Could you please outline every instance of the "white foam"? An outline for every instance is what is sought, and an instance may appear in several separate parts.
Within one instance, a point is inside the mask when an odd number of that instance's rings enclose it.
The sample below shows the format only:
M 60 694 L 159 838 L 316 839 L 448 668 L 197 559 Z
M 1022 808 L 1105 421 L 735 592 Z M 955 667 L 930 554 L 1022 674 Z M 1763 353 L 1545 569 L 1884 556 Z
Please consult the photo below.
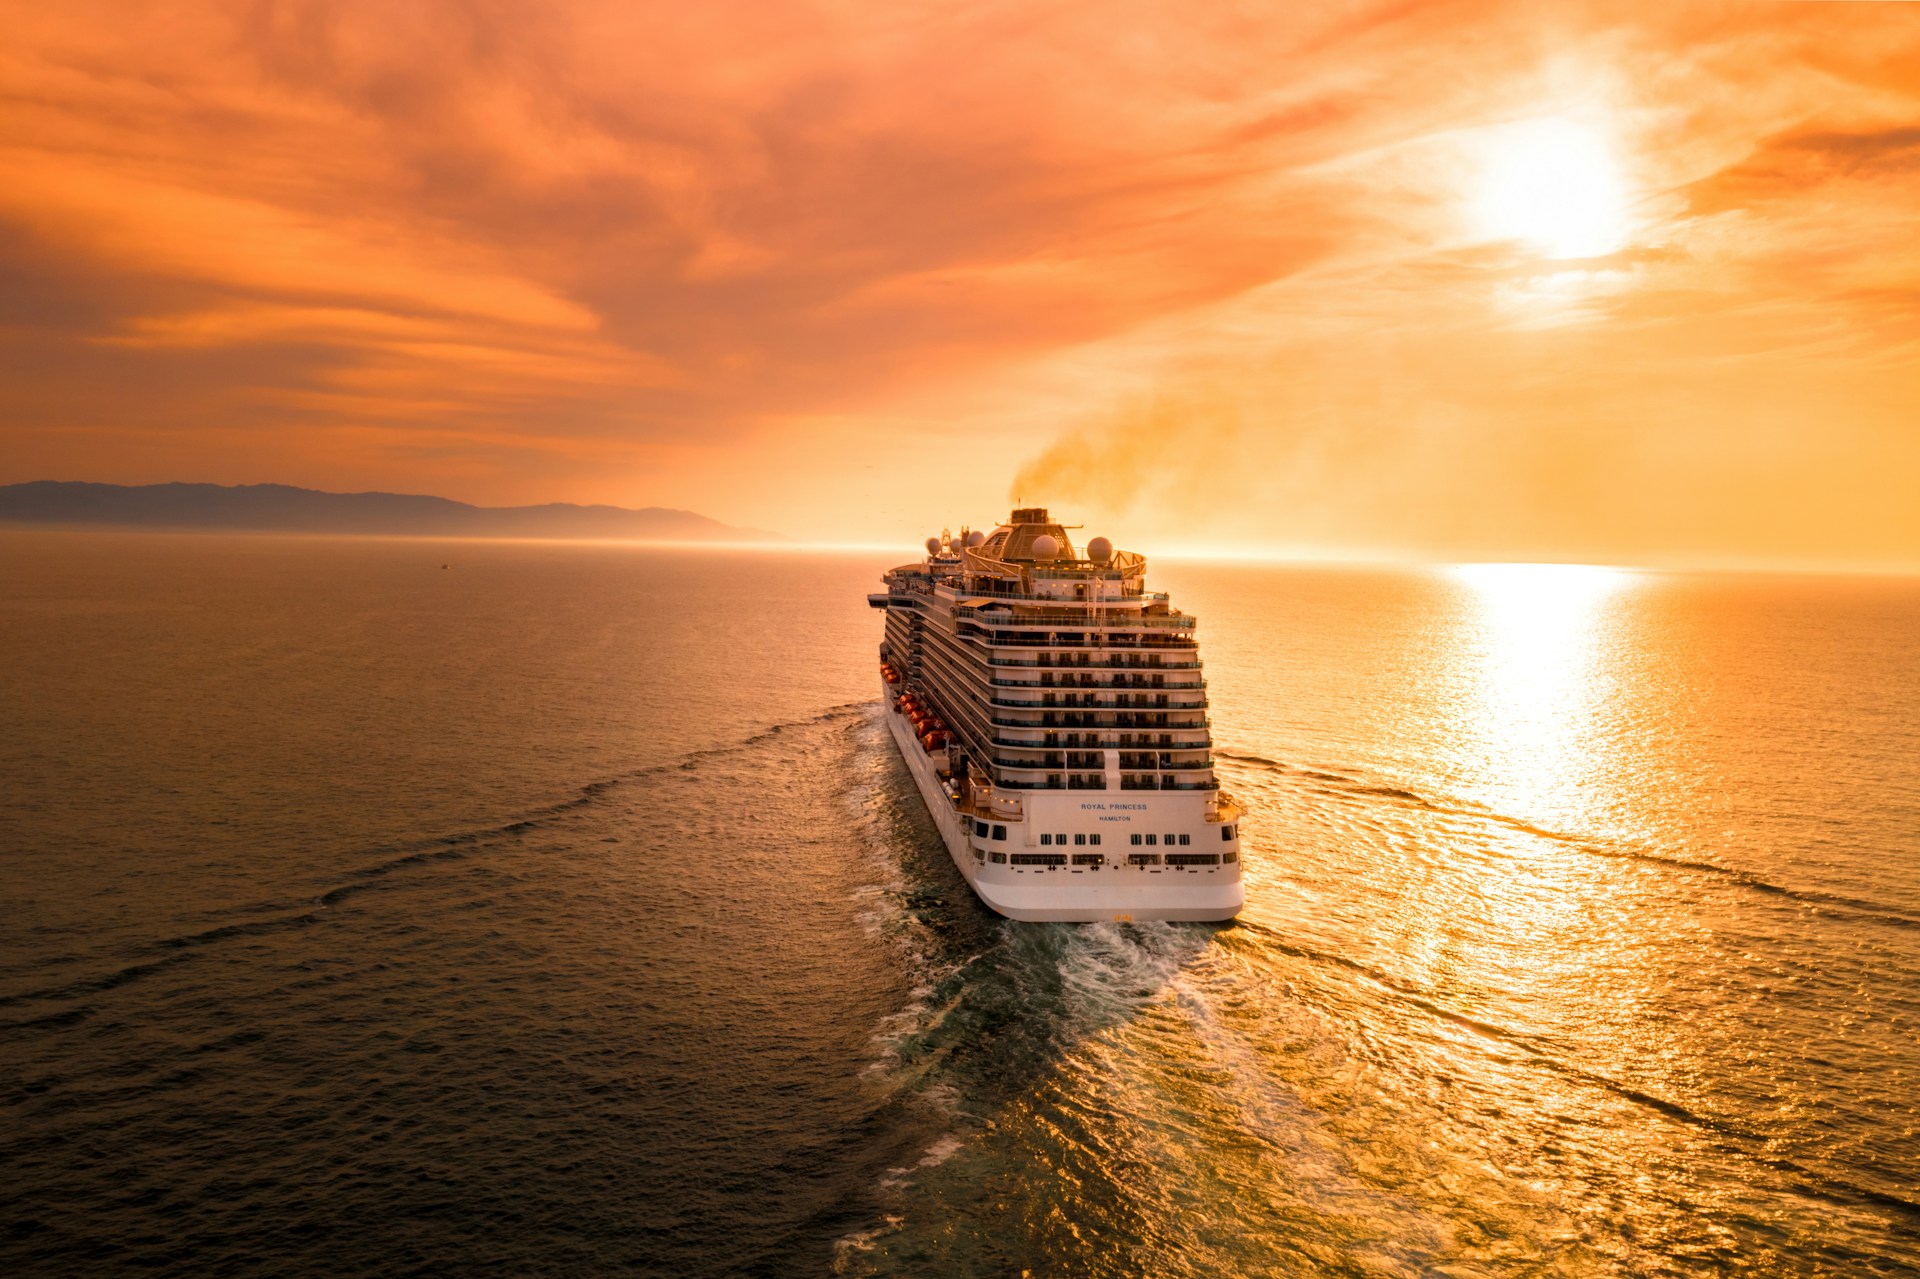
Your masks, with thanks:
M 936 1167 L 944 1163 L 961 1148 L 964 1140 L 957 1134 L 949 1133 L 943 1135 L 932 1143 L 916 1166 L 919 1169 Z

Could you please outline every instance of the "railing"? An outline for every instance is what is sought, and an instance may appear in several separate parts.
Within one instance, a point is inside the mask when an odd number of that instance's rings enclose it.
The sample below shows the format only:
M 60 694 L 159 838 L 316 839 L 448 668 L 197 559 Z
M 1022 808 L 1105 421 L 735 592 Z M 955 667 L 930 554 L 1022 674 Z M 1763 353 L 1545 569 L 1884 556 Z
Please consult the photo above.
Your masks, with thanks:
M 1054 759 L 1043 761 L 1018 760 L 994 756 L 985 761 L 994 769 L 1028 772 L 1104 772 L 1104 764 L 1063 764 L 1057 754 Z M 1129 772 L 1180 773 L 1212 770 L 1214 761 L 1209 755 L 1205 760 L 1188 762 L 1136 763 L 1121 765 L 1123 770 Z
M 1124 677 L 1108 682 L 1053 681 L 1044 676 L 1038 680 L 1008 680 L 989 678 L 988 682 L 993 686 L 1057 692 L 1078 693 L 1103 690 L 1108 691 L 1163 693 L 1204 690 L 1210 686 L 1205 678 L 1179 682 L 1148 683 L 1136 676 L 1130 680 Z
M 1094 777 L 1084 781 L 1077 779 L 1059 784 L 1042 781 L 1024 781 L 1012 779 L 997 779 L 995 784 L 1000 788 L 1025 791 L 1040 790 L 1106 790 L 1104 778 Z
M 1096 779 L 1083 784 L 1078 782 L 1054 784 L 1049 782 L 1033 782 L 1008 778 L 996 779 L 995 786 L 1000 789 L 1029 791 L 1038 790 L 1106 790 L 1104 779 Z M 1212 779 L 1195 783 L 1179 782 L 1170 776 L 1162 779 L 1160 785 L 1130 784 L 1123 782 L 1121 790 L 1166 790 L 1210 792 L 1219 790 L 1219 783 Z
M 1144 618 L 1170 619 L 1188 615 L 1150 611 L 1153 602 L 1135 596 L 1105 595 L 1087 598 L 1066 598 L 1055 596 L 1017 600 L 997 596 L 993 602 L 976 606 L 971 616 L 988 623 L 1024 625 L 1064 622 L 1075 629 L 1088 625 L 1134 625 Z
M 1169 628 L 1163 625 L 1148 625 L 1146 619 L 1136 618 L 1110 625 L 1080 617 L 1072 619 L 982 618 L 962 619 L 987 635 L 983 642 L 997 647 L 1067 648 L 1092 652 L 1107 651 L 1129 652 L 1174 649 L 1186 650 L 1197 647 L 1198 641 L 1191 637 L 1175 638 L 1165 633 Z M 1083 637 L 1069 640 L 1065 636 Z
M 1082 750 L 1117 750 L 1130 752 L 1146 750 L 1157 752 L 1181 752 L 1210 749 L 1209 735 L 1198 730 L 1180 730 L 1199 733 L 1200 741 L 1143 744 L 1134 742 L 1120 742 L 1117 736 L 1083 735 L 1084 740 L 1077 742 L 1046 742 L 1012 738 L 996 735 L 987 739 L 989 744 L 1016 749 L 1027 750 L 1075 751 Z
M 1161 661 L 1150 663 L 1138 660 L 1124 661 L 1118 659 L 1077 662 L 1034 660 L 999 657 L 992 655 L 996 646 L 989 646 L 989 654 L 985 659 L 986 665 L 995 666 L 1084 671 L 1113 670 L 1154 672 L 1202 669 L 1202 661 Z
M 1084 711 L 1061 712 L 1054 708 L 1033 707 L 1033 712 L 1057 717 L 1054 721 L 1012 719 L 1001 716 L 990 716 L 987 721 L 995 726 L 1040 730 L 1061 728 L 1070 729 L 1112 729 L 1133 728 L 1157 731 L 1210 728 L 1210 717 L 1203 715 L 1176 719 L 1171 717 L 1193 709 L 1189 707 L 1171 707 L 1149 712 L 1103 712 L 1113 718 L 1111 723 L 1091 723 L 1094 712 Z M 1158 717 L 1148 721 L 1141 717 L 1150 713 Z
M 961 598 L 986 597 L 998 602 L 1029 603 L 1058 605 L 1060 597 L 1033 593 L 992 584 L 978 588 L 955 592 Z M 1103 568 L 1090 572 L 1061 572 L 1035 566 L 1026 571 L 1037 580 L 1085 580 L 1125 581 L 1128 575 L 1122 570 Z M 1127 591 L 1123 589 L 1120 593 L 1104 596 L 1107 600 L 1120 599 L 1134 601 L 1169 602 L 1168 592 Z
M 1056 644 L 1089 649 L 1112 648 L 1190 647 L 1197 642 L 1190 638 L 1174 638 L 1169 632 L 1190 633 L 1197 628 L 1198 618 L 1144 615 L 1105 619 L 1082 615 L 1074 617 L 1039 618 L 1029 617 L 975 617 L 967 620 L 994 635 L 994 642 L 1004 646 L 1044 646 Z M 1049 635 L 1082 635 L 1090 638 L 1076 641 L 1052 641 L 1042 637 Z M 999 638 L 1007 634 L 1020 638 Z
M 1167 689 L 1123 696 L 1129 700 L 1117 698 L 1102 699 L 1085 692 L 1054 692 L 1052 701 L 1011 698 L 996 694 L 989 697 L 990 704 L 999 707 L 1094 711 L 1129 712 L 1192 710 L 1204 708 L 1207 704 L 1204 697 L 1196 701 L 1133 701 L 1131 697 L 1154 697 L 1167 696 L 1176 690 Z M 1004 681 L 988 681 L 996 687 L 1039 691 L 1037 686 Z M 1201 688 L 1180 691 L 1203 692 Z

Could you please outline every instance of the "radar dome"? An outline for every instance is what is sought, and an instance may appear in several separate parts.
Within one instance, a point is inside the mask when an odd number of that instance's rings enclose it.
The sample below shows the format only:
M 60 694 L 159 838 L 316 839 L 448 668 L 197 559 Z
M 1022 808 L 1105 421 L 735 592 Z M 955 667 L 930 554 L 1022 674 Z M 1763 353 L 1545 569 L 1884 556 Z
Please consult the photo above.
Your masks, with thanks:
M 925 543 L 926 549 L 929 556 L 936 556 L 940 553 L 941 547 L 941 540 L 936 536 L 930 536 Z
M 1112 558 L 1113 548 L 1111 541 L 1104 537 L 1096 537 L 1087 544 L 1086 551 L 1089 558 L 1097 562 L 1107 562 Z
M 1031 549 L 1033 557 L 1038 560 L 1050 560 L 1057 557 L 1060 549 L 1058 540 L 1049 534 L 1042 534 L 1034 539 Z
M 979 530 L 973 530 L 967 534 L 965 543 L 968 548 L 978 548 L 986 542 L 986 534 Z

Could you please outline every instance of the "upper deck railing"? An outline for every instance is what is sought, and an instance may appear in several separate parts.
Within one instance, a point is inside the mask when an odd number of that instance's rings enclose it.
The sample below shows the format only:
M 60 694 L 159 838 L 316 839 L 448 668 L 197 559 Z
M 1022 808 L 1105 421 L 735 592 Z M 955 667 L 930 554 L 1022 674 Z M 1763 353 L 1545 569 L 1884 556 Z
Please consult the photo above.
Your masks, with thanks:
M 1132 729 L 1158 731 L 1192 730 L 1210 727 L 1210 717 L 1204 714 L 1192 714 L 1193 707 L 1173 707 L 1122 712 L 1087 709 L 1032 708 L 1021 708 L 1032 714 L 1041 714 L 1041 719 L 1019 719 L 998 715 L 987 716 L 987 722 L 998 727 L 1026 730 L 1071 729 Z M 1151 721 L 1143 718 L 1151 713 Z
M 1077 661 L 1055 661 L 1001 657 L 990 651 L 986 659 L 987 665 L 1007 667 L 1048 668 L 1059 670 L 1150 672 L 1195 670 L 1203 667 L 1202 661 L 1159 660 L 1151 663 L 1141 660 L 1143 655 L 1136 651 L 1124 657 L 1119 654 L 1103 655 L 1099 660 Z

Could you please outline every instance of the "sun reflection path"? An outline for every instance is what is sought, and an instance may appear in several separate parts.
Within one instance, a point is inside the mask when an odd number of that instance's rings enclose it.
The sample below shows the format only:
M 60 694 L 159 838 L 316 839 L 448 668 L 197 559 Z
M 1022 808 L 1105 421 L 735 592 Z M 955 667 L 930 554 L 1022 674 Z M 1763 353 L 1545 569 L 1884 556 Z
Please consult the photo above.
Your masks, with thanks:
M 1647 971 L 1640 923 L 1643 881 L 1631 862 L 1583 855 L 1576 847 L 1583 839 L 1607 839 L 1613 811 L 1632 802 L 1633 775 L 1621 684 L 1631 666 L 1631 612 L 1625 598 L 1640 575 L 1605 567 L 1489 563 L 1446 570 L 1459 592 L 1453 623 L 1441 641 L 1445 689 L 1428 730 L 1448 743 L 1454 793 L 1488 811 L 1444 805 L 1416 818 L 1433 859 L 1409 877 L 1390 948 L 1414 981 L 1449 1003 L 1529 1041 L 1586 1045 L 1576 1069 L 1660 1092 L 1668 1086 L 1645 1010 L 1659 980 Z M 1511 1103 L 1535 1132 L 1556 1131 L 1559 1114 L 1574 1113 L 1576 1087 L 1549 1106 L 1546 1094 Z M 1465 1053 L 1457 1068 L 1470 1073 L 1473 1054 Z
M 1520 816 L 1570 815 L 1589 806 L 1582 788 L 1604 761 L 1607 706 L 1613 683 L 1608 637 L 1613 625 L 1615 596 L 1636 579 L 1631 572 L 1607 567 L 1545 564 L 1480 564 L 1456 566 L 1448 572 L 1464 588 L 1463 617 L 1451 663 L 1460 699 L 1455 703 L 1456 731 L 1476 748 L 1467 781 L 1478 799 L 1501 811 Z

